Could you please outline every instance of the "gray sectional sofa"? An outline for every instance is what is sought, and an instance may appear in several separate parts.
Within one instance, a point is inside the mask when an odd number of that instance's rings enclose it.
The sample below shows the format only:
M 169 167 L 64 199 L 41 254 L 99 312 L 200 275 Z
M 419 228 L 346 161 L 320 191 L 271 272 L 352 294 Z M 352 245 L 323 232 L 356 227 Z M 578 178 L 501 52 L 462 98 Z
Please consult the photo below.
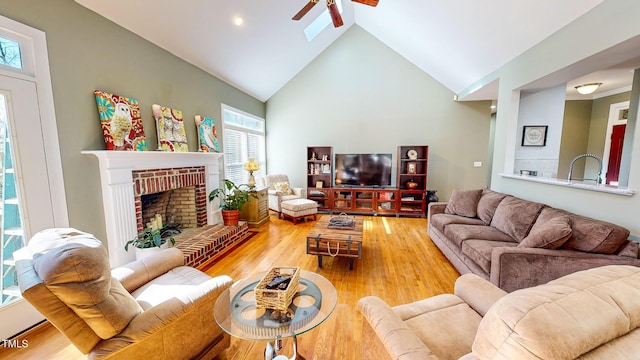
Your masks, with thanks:
M 448 203 L 438 202 L 428 204 L 428 233 L 431 239 L 461 274 L 474 273 L 486 279 L 507 292 L 538 285 L 577 271 L 611 264 L 640 266 L 638 255 L 638 243 L 628 239 L 629 231 L 615 224 L 586 217 L 542 204 L 486 189 L 454 190 Z

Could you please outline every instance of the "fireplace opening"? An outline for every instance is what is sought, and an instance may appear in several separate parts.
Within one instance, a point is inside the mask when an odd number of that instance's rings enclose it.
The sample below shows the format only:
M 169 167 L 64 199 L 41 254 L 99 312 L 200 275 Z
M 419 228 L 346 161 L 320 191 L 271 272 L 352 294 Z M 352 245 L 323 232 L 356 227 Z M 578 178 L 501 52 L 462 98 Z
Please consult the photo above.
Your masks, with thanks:
M 206 189 L 204 178 L 204 166 L 178 168 L 137 170 L 132 172 L 134 183 L 134 188 L 137 228 L 139 233 L 149 226 L 151 222 L 155 221 L 156 228 L 161 228 L 165 225 L 169 225 L 173 229 L 183 230 L 190 228 L 202 227 L 207 224 L 207 212 Z
M 190 186 L 161 192 L 143 195 L 141 196 L 142 208 L 142 222 L 145 229 L 154 225 L 170 235 L 174 235 L 185 229 L 198 227 L 197 219 L 196 198 L 196 194 L 195 187 Z M 157 217 L 161 219 L 159 224 L 154 223 Z

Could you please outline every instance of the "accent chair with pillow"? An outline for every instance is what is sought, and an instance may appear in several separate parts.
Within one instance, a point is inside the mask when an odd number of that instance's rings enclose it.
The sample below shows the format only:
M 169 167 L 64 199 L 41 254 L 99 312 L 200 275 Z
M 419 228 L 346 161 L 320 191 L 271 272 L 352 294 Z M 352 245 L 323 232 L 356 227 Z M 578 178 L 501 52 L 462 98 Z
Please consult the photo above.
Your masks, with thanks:
M 111 270 L 106 248 L 93 235 L 70 228 L 56 228 L 42 231 L 35 235 L 26 246 L 14 253 L 20 290 L 24 298 L 40 312 L 83 353 L 90 359 L 188 359 L 197 358 L 210 359 L 229 346 L 230 338 L 215 322 L 213 308 L 218 296 L 231 285 L 232 279 L 227 276 L 212 277 L 196 269 L 185 266 L 182 252 L 174 247 L 145 258 Z
M 283 201 L 306 198 L 306 188 L 299 188 L 291 187 L 288 176 L 284 174 L 273 174 L 271 175 L 266 175 L 263 179 L 263 185 L 268 188 L 268 204 L 270 210 L 277 212 L 279 218 L 282 218 L 282 209 L 281 204 Z

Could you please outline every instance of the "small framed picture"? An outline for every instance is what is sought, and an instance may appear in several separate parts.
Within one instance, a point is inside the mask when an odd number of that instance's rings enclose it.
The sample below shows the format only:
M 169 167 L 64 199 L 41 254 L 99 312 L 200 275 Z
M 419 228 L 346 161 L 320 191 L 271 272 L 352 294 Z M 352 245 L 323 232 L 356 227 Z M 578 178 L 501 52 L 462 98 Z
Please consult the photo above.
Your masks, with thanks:
M 316 181 L 316 188 L 322 188 L 323 186 L 323 181 Z
M 322 173 L 325 174 L 330 174 L 331 172 L 331 168 L 330 164 L 324 164 L 322 168 Z
M 407 173 L 410 174 L 416 174 L 417 172 L 417 163 L 415 162 L 408 162 L 407 165 Z
M 523 126 L 522 146 L 546 146 L 547 132 L 548 126 L 544 126 L 540 125 L 540 126 Z

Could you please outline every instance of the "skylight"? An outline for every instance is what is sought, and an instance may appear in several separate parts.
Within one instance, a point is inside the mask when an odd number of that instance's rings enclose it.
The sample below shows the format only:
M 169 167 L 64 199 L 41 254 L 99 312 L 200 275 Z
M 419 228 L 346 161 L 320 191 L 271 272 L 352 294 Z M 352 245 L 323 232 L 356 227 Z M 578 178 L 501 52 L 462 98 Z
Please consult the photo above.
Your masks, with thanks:
M 322 13 L 305 28 L 304 33 L 309 43 L 321 32 L 330 24 L 333 24 L 327 8 Z M 341 0 L 336 0 L 336 4 L 341 15 L 342 13 L 342 7 Z

